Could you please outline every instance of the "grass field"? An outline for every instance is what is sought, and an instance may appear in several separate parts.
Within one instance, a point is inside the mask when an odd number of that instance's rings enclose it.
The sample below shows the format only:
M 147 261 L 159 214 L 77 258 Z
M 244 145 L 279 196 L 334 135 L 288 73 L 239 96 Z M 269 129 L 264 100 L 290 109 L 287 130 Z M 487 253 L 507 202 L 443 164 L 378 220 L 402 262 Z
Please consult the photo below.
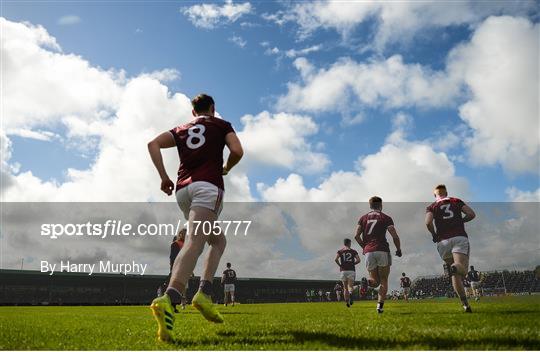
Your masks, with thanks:
M 481 349 L 540 349 L 540 296 L 485 298 L 479 303 L 472 302 L 474 314 L 463 314 L 457 300 L 446 299 L 417 301 L 411 303 L 387 301 L 384 315 L 378 316 L 374 308 L 374 302 L 356 302 L 350 310 L 340 303 L 260 304 L 220 308 L 227 322 L 220 325 L 208 323 L 191 307 L 177 315 L 175 333 L 179 340 L 177 344 L 171 345 L 155 341 L 155 325 L 148 308 L 139 306 L 99 307 L 0 307 L 0 350 L 16 350 L 25 349 L 70 350 L 87 349 L 96 350 L 211 349 L 297 349 L 305 350 L 322 349 Z

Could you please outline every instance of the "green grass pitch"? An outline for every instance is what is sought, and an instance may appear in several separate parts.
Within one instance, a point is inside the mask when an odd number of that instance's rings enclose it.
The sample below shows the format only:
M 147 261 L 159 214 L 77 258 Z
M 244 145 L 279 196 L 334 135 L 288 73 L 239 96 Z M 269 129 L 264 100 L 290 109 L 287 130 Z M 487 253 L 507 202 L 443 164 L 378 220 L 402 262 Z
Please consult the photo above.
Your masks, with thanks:
M 55 350 L 89 350 L 218 349 L 271 349 L 276 350 L 293 349 L 297 350 L 376 349 L 540 349 L 540 296 L 525 296 L 521 297 L 484 298 L 478 303 L 472 302 L 473 314 L 464 314 L 456 299 L 441 299 L 406 302 L 387 301 L 384 314 L 379 317 L 375 311 L 375 302 L 356 302 L 350 310 L 340 303 L 259 304 L 220 308 L 226 323 L 219 325 L 208 323 L 191 307 L 178 313 L 174 332 L 178 339 L 177 344 L 171 345 L 155 341 L 156 328 L 149 308 L 138 306 L 97 307 L 0 307 L 0 350 L 38 349 Z

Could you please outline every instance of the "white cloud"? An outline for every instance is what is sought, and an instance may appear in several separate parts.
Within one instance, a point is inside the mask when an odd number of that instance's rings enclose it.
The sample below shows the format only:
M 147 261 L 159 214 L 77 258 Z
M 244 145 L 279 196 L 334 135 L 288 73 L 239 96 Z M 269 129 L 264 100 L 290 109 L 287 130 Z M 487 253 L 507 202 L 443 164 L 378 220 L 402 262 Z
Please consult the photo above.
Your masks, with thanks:
M 311 46 L 300 49 L 289 49 L 287 50 L 281 49 L 275 46 L 271 47 L 269 42 L 263 42 L 259 44 L 263 47 L 267 49 L 264 52 L 265 55 L 274 55 L 279 57 L 279 59 L 286 57 L 292 59 L 301 56 L 305 56 L 310 54 L 319 51 L 324 47 L 320 44 Z
M 473 165 L 483 166 L 500 164 L 509 173 L 536 173 L 540 170 L 539 83 L 539 26 L 525 19 L 506 17 L 489 17 L 476 29 L 470 41 L 457 47 L 448 55 L 446 69 L 435 71 L 421 65 L 404 63 L 401 55 L 395 55 L 385 60 L 374 59 L 370 61 L 359 63 L 349 58 L 342 58 L 329 67 L 317 69 L 306 58 L 297 58 L 294 63 L 300 74 L 300 81 L 288 83 L 288 92 L 277 99 L 277 108 L 286 111 L 329 112 L 336 111 L 341 112 L 343 125 L 362 122 L 362 112 L 366 107 L 392 109 L 412 107 L 425 108 L 457 107 L 460 99 L 468 99 L 459 109 L 459 115 L 470 130 L 460 128 L 432 141 L 440 150 L 448 150 L 463 140 Z
M 260 183 L 256 186 L 264 201 L 344 202 L 352 202 L 365 201 L 375 194 L 380 196 L 387 201 L 396 202 L 409 202 L 430 200 L 433 186 L 444 182 L 455 196 L 468 196 L 468 184 L 464 179 L 456 175 L 454 166 L 445 153 L 436 151 L 428 145 L 421 142 L 413 142 L 405 140 L 402 130 L 404 116 L 398 115 L 397 129 L 387 138 L 387 142 L 377 153 L 358 158 L 355 171 L 334 171 L 316 187 L 306 188 L 303 182 L 303 178 L 297 174 L 291 174 L 286 178 L 279 178 L 274 185 L 267 185 Z
M 535 1 L 511 2 L 502 2 L 498 1 L 488 2 L 461 1 L 457 2 L 413 1 L 394 2 L 372 1 L 345 2 L 337 0 L 320 1 L 294 3 L 286 9 L 273 14 L 266 14 L 262 17 L 279 25 L 292 22 L 298 25 L 298 37 L 303 40 L 319 29 L 335 30 L 345 38 L 360 25 L 371 20 L 375 21 L 375 33 L 372 39 L 374 49 L 383 50 L 388 44 L 408 42 L 424 29 L 445 27 L 456 25 L 474 25 L 489 15 L 508 14 L 524 14 L 535 9 Z
M 270 48 L 269 46 L 265 51 L 265 55 L 278 55 L 280 53 L 280 49 L 274 46 L 275 47 Z
M 159 180 L 148 156 L 146 142 L 159 133 L 191 119 L 191 106 L 189 98 L 180 93 L 172 94 L 161 81 L 177 79 L 179 74 L 176 70 L 168 69 L 117 79 L 117 72 L 99 70 L 78 56 L 62 53 L 53 38 L 41 27 L 19 24 L 3 20 L 3 26 L 10 28 L 3 40 L 13 44 L 3 47 L 6 57 L 26 56 L 27 62 L 33 62 L 32 66 L 10 65 L 9 75 L 23 79 L 26 86 L 54 87 L 53 91 L 45 89 L 35 90 L 24 93 L 25 103 L 21 109 L 17 103 L 22 96 L 7 93 L 5 99 L 5 120 L 3 124 L 2 152 L 7 189 L 2 193 L 6 200 L 29 201 L 132 201 L 163 200 L 167 198 L 159 190 Z M 269 165 L 311 173 L 323 171 L 329 164 L 328 157 L 307 140 L 318 132 L 318 127 L 310 117 L 290 114 L 273 114 L 263 112 L 257 115 L 247 115 L 242 118 L 243 128 L 237 129 L 247 151 L 243 164 Z M 66 180 L 61 182 L 42 180 L 30 171 L 18 173 L 14 165 L 9 163 L 10 149 L 9 133 L 39 139 L 54 138 L 44 128 L 64 127 L 66 131 L 62 141 L 83 151 L 92 151 L 93 161 L 89 168 L 82 170 L 66 169 Z M 226 177 L 226 200 L 253 201 L 245 166 L 241 165 Z M 174 178 L 178 161 L 176 150 L 170 149 L 163 154 L 169 175 Z M 67 71 L 70 76 L 58 75 L 51 76 L 43 70 L 66 62 L 71 68 Z M 96 94 L 80 94 L 71 101 L 73 87 L 83 84 Z M 51 43 L 52 50 L 39 45 L 40 41 Z M 114 175 L 123 175 L 121 180 L 111 181 Z M 110 95 L 100 95 L 102 91 L 115 93 Z
M 233 36 L 228 39 L 231 42 L 241 48 L 243 48 L 247 45 L 247 41 L 245 40 L 240 36 L 233 35 Z
M 527 19 L 507 17 L 491 17 L 479 26 L 469 42 L 453 50 L 449 57 L 449 67 L 459 75 L 470 90 L 470 100 L 460 107 L 460 116 L 473 130 L 473 134 L 466 142 L 469 148 L 471 161 L 477 165 L 490 165 L 501 164 L 505 170 L 511 173 L 533 172 L 538 173 L 540 169 L 539 86 L 539 25 L 530 23 Z
M 385 60 L 379 61 L 375 60 L 365 63 L 359 63 L 349 58 L 342 58 L 326 69 L 315 69 L 312 64 L 304 58 L 297 58 L 294 63 L 301 75 L 301 82 L 288 83 L 288 93 L 278 98 L 277 107 L 287 111 L 312 111 L 312 112 L 357 110 L 365 106 L 374 107 L 396 108 L 407 107 L 436 107 L 450 105 L 459 94 L 459 84 L 444 72 L 433 71 L 418 64 L 406 64 L 400 55 L 395 55 Z
M 2 83 L 4 128 L 26 128 L 51 122 L 62 115 L 77 113 L 91 119 L 96 110 L 113 110 L 118 105 L 123 77 L 121 72 L 103 70 L 92 66 L 79 56 L 64 54 L 54 38 L 42 27 L 12 22 L 0 17 L 0 24 L 3 34 L 1 41 L 2 60 L 1 67 L 3 78 Z
M 149 199 L 164 200 L 165 196 L 159 191 L 159 180 L 148 157 L 146 142 L 160 132 L 189 119 L 191 108 L 190 100 L 186 96 L 177 93 L 171 96 L 166 87 L 154 79 L 147 76 L 140 76 L 130 80 L 123 89 L 119 103 L 119 107 L 113 118 L 97 124 L 72 117 L 67 127 L 77 127 L 85 131 L 87 125 L 91 133 L 99 137 L 96 157 L 94 162 L 87 170 L 68 169 L 65 182 L 61 183 L 41 180 L 30 171 L 9 176 L 12 184 L 4 192 L 5 199 L 15 201 L 144 201 Z M 177 160 L 176 153 L 172 150 L 163 154 L 170 177 L 174 177 Z M 71 133 L 74 138 L 85 139 L 84 132 L 76 130 Z M 113 175 L 122 175 L 122 179 L 115 179 Z M 159 120 L 154 118 L 160 116 Z
M 172 94 L 157 79 L 171 79 L 179 76 L 176 70 L 159 71 L 129 79 L 114 71 L 107 71 L 94 67 L 79 56 L 62 53 L 56 41 L 43 27 L 11 22 L 2 18 L 0 22 L 3 31 L 2 44 L 3 106 L 2 136 L 4 180 L 7 186 L 3 191 L 4 199 L 18 201 L 85 201 L 108 200 L 128 201 L 133 200 L 145 201 L 150 197 L 162 199 L 158 187 L 158 181 L 149 161 L 145 143 L 157 133 L 189 119 L 191 115 L 190 99 L 181 94 Z M 67 169 L 64 183 L 42 180 L 29 171 L 19 174 L 13 164 L 9 164 L 10 151 L 9 133 L 31 138 L 50 139 L 55 135 L 42 129 L 65 126 L 67 140 L 77 145 L 92 141 L 97 154 L 92 165 L 86 170 Z M 172 177 L 175 173 L 175 152 L 166 154 L 167 167 Z M 122 181 L 111 182 L 113 175 L 124 175 Z
M 318 131 L 318 126 L 310 117 L 283 113 L 274 114 L 264 111 L 256 115 L 246 115 L 241 118 L 244 128 L 238 134 L 246 151 L 246 164 L 251 162 L 297 170 L 303 172 L 310 173 L 323 171 L 330 163 L 328 158 L 325 154 L 314 151 L 314 146 L 307 141 L 308 137 L 315 135 Z
M 169 82 L 173 81 L 178 80 L 181 78 L 181 74 L 178 70 L 174 69 L 166 68 L 168 69 L 159 70 L 144 74 L 142 75 L 147 76 L 153 78 L 161 82 Z
M 216 4 L 199 4 L 181 9 L 181 11 L 195 26 L 208 29 L 212 29 L 223 23 L 230 23 L 234 22 L 244 15 L 249 14 L 252 10 L 252 5 L 248 2 L 235 4 L 230 0 L 226 0 L 224 5 L 220 6 Z
M 58 19 L 57 24 L 62 25 L 72 25 L 77 24 L 81 22 L 81 18 L 79 16 L 75 15 L 65 15 L 67 16 L 63 16 Z
M 539 188 L 534 191 L 524 191 L 520 190 L 515 187 L 511 187 L 506 190 L 506 193 L 511 201 L 516 202 L 540 202 L 540 188 Z
M 61 137 L 59 135 L 50 131 L 37 130 L 19 129 L 14 129 L 12 130 L 8 130 L 7 133 L 9 135 L 15 135 L 20 137 L 25 138 L 33 139 L 43 141 L 50 141 Z

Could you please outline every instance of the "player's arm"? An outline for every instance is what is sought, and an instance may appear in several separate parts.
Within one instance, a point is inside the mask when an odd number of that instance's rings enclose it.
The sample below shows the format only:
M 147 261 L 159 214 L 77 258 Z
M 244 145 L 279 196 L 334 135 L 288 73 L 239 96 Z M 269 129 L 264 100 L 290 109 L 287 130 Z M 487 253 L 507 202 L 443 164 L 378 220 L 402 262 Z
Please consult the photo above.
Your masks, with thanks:
M 165 169 L 161 152 L 161 149 L 174 147 L 176 144 L 173 136 L 171 132 L 164 132 L 156 137 L 148 143 L 148 150 L 153 163 L 155 166 L 160 176 L 161 180 L 161 190 L 168 195 L 172 194 L 174 188 L 174 184 L 169 178 Z
M 355 260 L 354 265 L 355 265 L 359 264 L 361 260 L 360 259 L 359 255 L 357 253 L 355 256 Z
M 474 219 L 476 216 L 475 212 L 469 206 L 465 204 L 466 205 L 463 205 L 461 210 L 465 215 L 463 218 L 463 222 L 468 222 Z
M 225 275 L 226 277 L 225 271 L 222 275 L 221 279 L 221 283 L 223 286 L 225 279 Z
M 341 266 L 340 260 L 340 256 L 338 253 L 337 255 L 336 253 L 335 262 L 340 268 Z
M 225 137 L 225 142 L 230 152 L 227 160 L 223 168 L 223 175 L 227 175 L 230 170 L 240 161 L 243 156 L 243 149 L 240 141 L 237 136 L 235 132 L 229 132 Z
M 392 225 L 390 225 L 387 229 L 390 234 L 392 237 L 394 244 L 396 248 L 396 256 L 401 257 L 402 255 L 401 250 L 401 246 L 400 239 L 394 226 Z
M 361 225 L 362 224 L 358 224 L 356 230 L 355 237 L 354 237 L 357 242 L 360 246 L 362 248 L 364 248 L 364 243 L 362 237 L 363 229 Z
M 426 226 L 428 230 L 431 234 L 432 235 L 432 239 L 434 243 L 438 242 L 438 237 L 436 233 L 435 228 L 433 224 L 433 213 L 429 211 L 426 213 L 425 222 Z

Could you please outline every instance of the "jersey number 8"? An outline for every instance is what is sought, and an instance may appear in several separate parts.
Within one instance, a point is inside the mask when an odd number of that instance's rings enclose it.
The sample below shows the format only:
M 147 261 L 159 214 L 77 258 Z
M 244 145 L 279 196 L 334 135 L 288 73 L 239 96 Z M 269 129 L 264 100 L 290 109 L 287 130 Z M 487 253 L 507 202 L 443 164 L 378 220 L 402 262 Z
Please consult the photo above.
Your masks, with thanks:
M 205 126 L 201 124 L 196 124 L 188 129 L 188 137 L 186 143 L 187 146 L 191 149 L 196 149 L 202 146 L 205 142 L 204 131 L 205 133 Z M 197 139 L 196 143 L 194 143 L 193 139 Z

